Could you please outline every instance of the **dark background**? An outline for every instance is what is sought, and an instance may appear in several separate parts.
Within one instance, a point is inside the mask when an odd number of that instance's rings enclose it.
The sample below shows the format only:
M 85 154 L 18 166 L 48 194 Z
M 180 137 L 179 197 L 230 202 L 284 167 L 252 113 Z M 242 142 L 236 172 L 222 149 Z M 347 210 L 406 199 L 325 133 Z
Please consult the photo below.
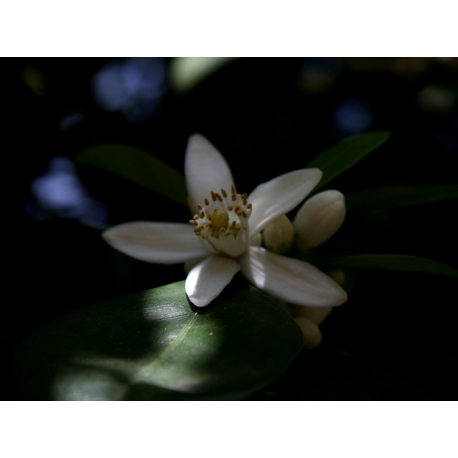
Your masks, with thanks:
M 244 59 L 230 61 L 187 92 L 180 92 L 170 81 L 171 59 L 2 59 L 1 64 L 3 102 L 3 150 L 6 191 L 6 265 L 8 273 L 4 288 L 2 341 L 6 364 L 3 399 L 17 399 L 12 354 L 24 337 L 45 323 L 65 313 L 93 303 L 184 279 L 182 266 L 159 266 L 130 259 L 107 246 L 99 236 L 104 227 L 133 220 L 187 221 L 188 211 L 160 196 L 100 170 L 74 164 L 76 155 L 84 148 L 99 143 L 124 143 L 145 149 L 182 173 L 187 138 L 196 131 L 204 135 L 225 155 L 241 192 L 251 192 L 255 186 L 280 174 L 303 167 L 315 155 L 345 137 L 371 130 L 391 130 L 391 139 L 326 187 L 345 193 L 385 184 L 423 185 L 456 182 L 458 147 L 458 59 L 342 58 Z M 458 279 L 432 275 L 369 270 L 350 272 L 356 283 L 347 303 L 334 311 L 322 327 L 325 342 L 319 349 L 302 354 L 284 377 L 252 399 L 455 399 L 458 380 L 455 370 L 458 341 L 456 328 Z M 408 254 L 430 258 L 457 268 L 457 200 L 348 216 L 334 240 L 351 244 L 362 252 Z

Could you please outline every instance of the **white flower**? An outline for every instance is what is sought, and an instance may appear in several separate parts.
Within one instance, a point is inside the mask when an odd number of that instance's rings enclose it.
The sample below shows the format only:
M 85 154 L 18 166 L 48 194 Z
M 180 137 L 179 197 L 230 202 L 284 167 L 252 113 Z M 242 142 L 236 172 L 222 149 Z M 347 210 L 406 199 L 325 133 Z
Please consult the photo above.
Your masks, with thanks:
M 194 264 L 201 259 L 189 272 L 185 286 L 186 292 L 193 305 L 204 307 L 216 298 L 239 270 L 251 282 L 260 289 L 290 303 L 318 307 L 340 305 L 348 299 L 345 291 L 329 277 L 311 264 L 279 255 L 258 246 L 259 234 L 269 223 L 290 211 L 302 201 L 321 179 L 322 173 L 319 169 L 306 169 L 290 172 L 258 186 L 250 195 L 249 202 L 246 194 L 237 194 L 230 169 L 221 154 L 202 135 L 190 136 L 185 157 L 185 171 L 190 207 L 197 212 L 190 224 L 151 222 L 137 222 L 125 223 L 111 228 L 104 232 L 103 238 L 117 249 L 137 259 L 155 263 L 171 264 L 185 262 Z

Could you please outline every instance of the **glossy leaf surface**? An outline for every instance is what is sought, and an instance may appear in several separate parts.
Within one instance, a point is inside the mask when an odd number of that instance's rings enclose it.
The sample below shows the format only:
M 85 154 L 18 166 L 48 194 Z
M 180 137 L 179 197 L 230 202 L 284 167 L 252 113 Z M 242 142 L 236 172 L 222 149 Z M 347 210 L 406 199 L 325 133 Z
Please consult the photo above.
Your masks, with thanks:
M 197 309 L 187 301 L 183 281 L 93 305 L 62 316 L 31 334 L 18 349 L 17 357 L 24 399 L 90 400 L 242 399 L 271 382 L 281 375 L 302 347 L 302 334 L 292 318 L 264 293 L 245 283 L 230 285 L 209 307 Z
M 182 205 L 187 207 L 187 192 L 184 176 L 154 156 L 138 148 L 121 144 L 102 144 L 87 148 L 80 152 L 77 157 L 77 162 L 97 167 L 115 174 L 161 194 Z
M 348 212 L 355 211 L 367 211 L 417 205 L 439 201 L 458 198 L 458 184 L 454 183 L 443 184 L 430 186 L 388 186 L 349 193 L 345 195 L 346 208 Z
M 341 267 L 368 268 L 394 270 L 398 271 L 430 273 L 458 277 L 458 270 L 436 261 L 419 257 L 406 255 L 386 254 L 373 255 L 372 253 L 367 255 L 358 255 L 335 257 L 321 259 L 314 262 L 318 265 Z
M 385 130 L 380 132 L 370 132 L 354 137 L 349 138 L 342 141 L 321 153 L 309 162 L 305 168 L 318 168 L 322 170 L 323 176 L 319 184 L 313 189 L 316 191 L 341 174 L 350 168 L 362 159 L 368 154 L 386 141 L 391 134 Z
M 170 78 L 171 86 L 178 92 L 183 93 L 191 90 L 213 73 L 236 58 L 229 57 L 177 57 L 172 59 L 170 67 Z

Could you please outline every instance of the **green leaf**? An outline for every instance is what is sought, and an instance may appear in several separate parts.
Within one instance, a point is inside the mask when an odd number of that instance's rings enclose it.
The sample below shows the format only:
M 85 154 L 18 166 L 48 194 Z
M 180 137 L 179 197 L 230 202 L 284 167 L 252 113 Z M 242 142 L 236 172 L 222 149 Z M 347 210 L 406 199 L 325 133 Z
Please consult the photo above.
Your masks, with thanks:
M 184 176 L 154 156 L 138 148 L 127 145 L 119 144 L 100 144 L 85 149 L 78 154 L 77 158 L 77 162 L 97 167 L 132 181 L 151 190 L 159 193 L 182 205 L 187 207 L 187 193 L 185 180 Z
M 170 82 L 175 91 L 184 93 L 192 89 L 210 75 L 231 61 L 235 59 L 230 57 L 178 57 L 171 60 L 170 71 Z
M 411 206 L 439 201 L 458 198 L 458 183 L 443 184 L 427 186 L 387 186 L 349 193 L 345 195 L 346 207 L 347 211 L 362 211 L 386 209 L 397 207 Z
M 365 255 L 358 255 L 335 257 L 326 258 L 314 261 L 318 265 L 340 267 L 369 268 L 393 270 L 411 272 L 420 272 L 437 274 L 458 277 L 458 270 L 436 261 L 419 257 L 406 255 L 384 254 L 375 255 L 371 254 Z
M 390 132 L 386 131 L 372 132 L 349 138 L 342 141 L 321 153 L 309 162 L 305 168 L 318 168 L 322 170 L 323 176 L 319 184 L 314 189 L 315 192 L 342 173 L 346 171 L 372 151 L 385 142 L 390 137 Z
M 270 383 L 282 374 L 303 345 L 303 337 L 294 320 L 267 295 L 246 283 L 231 285 L 208 307 L 196 308 L 188 302 L 182 281 L 176 283 L 100 303 L 68 313 L 49 323 L 26 338 L 17 351 L 16 360 L 20 370 L 22 394 L 25 399 L 88 400 L 242 399 Z

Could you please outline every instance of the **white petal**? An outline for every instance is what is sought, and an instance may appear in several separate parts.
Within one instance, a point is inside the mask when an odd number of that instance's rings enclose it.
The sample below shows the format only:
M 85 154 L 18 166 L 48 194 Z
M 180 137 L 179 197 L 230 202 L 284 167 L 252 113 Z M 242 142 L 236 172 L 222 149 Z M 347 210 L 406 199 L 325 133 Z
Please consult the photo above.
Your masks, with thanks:
M 206 138 L 196 133 L 189 138 L 185 158 L 185 170 L 186 182 L 189 198 L 192 204 L 191 211 L 194 213 L 198 203 L 203 205 L 205 198 L 210 199 L 210 191 L 220 193 L 223 188 L 229 195 L 234 181 L 229 167 L 222 155 L 218 151 Z
M 235 274 L 240 270 L 240 266 L 234 259 L 223 256 L 210 256 L 192 269 L 186 280 L 185 289 L 188 296 L 192 303 L 199 307 L 202 307 L 207 305 L 220 294 L 223 289 L 229 284 Z
M 238 259 L 244 276 L 256 286 L 278 298 L 297 305 L 320 306 L 335 306 L 343 304 L 347 299 L 347 294 L 340 286 L 329 277 L 311 264 L 295 259 L 285 257 L 268 251 L 263 248 L 250 246 L 247 252 Z
M 194 258 L 201 256 L 210 255 L 194 232 L 189 224 L 152 222 L 130 222 L 115 226 L 105 231 L 102 236 L 110 245 L 122 252 L 137 259 L 153 263 L 170 264 L 185 262 Z
M 280 176 L 268 182 L 259 185 L 248 197 L 248 201 L 252 204 L 253 208 L 249 222 L 250 226 L 250 236 L 260 232 L 271 221 L 278 217 L 287 213 L 299 204 L 311 191 L 321 179 L 322 173 L 320 169 L 304 169 L 291 172 Z
M 184 271 L 187 276 L 191 270 L 198 264 L 208 257 L 208 252 L 207 255 L 196 258 L 193 259 L 185 262 L 184 267 Z M 300 307 L 303 308 L 305 307 Z

